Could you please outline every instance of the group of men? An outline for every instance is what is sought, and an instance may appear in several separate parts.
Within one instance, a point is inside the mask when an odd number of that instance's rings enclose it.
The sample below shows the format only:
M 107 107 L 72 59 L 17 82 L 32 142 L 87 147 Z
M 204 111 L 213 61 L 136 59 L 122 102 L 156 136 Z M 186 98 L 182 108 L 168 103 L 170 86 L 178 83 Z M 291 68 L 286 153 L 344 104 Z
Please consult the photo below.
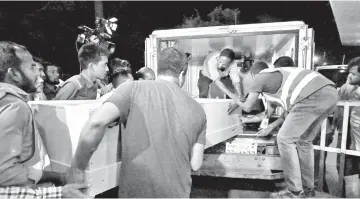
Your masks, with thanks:
M 0 196 L 24 195 L 35 198 L 54 197 L 88 197 L 80 191 L 89 186 L 84 184 L 84 171 L 88 164 L 91 156 L 104 136 L 105 128 L 115 121 L 127 124 L 122 136 L 122 160 L 120 176 L 119 197 L 189 197 L 191 186 L 191 170 L 200 169 L 203 159 L 207 121 L 205 113 L 200 104 L 180 88 L 184 83 L 190 56 L 173 47 L 163 49 L 159 54 L 157 77 L 147 68 L 139 70 L 135 77 L 147 79 L 142 81 L 133 81 L 131 74 L 130 65 L 127 61 L 116 58 L 110 61 L 110 68 L 107 66 L 109 54 L 107 50 L 95 44 L 86 44 L 80 48 L 78 55 L 82 73 L 63 82 L 53 99 L 96 99 L 98 79 L 103 79 L 110 69 L 111 85 L 106 87 L 112 93 L 103 98 L 104 104 L 92 114 L 82 129 L 77 148 L 69 171 L 65 174 L 44 171 L 32 168 L 30 161 L 34 153 L 34 119 L 27 103 L 29 93 L 36 93 L 36 83 L 40 74 L 32 57 L 25 47 L 11 42 L 0 42 L 0 119 L 1 132 L 0 137 Z M 199 83 L 200 97 L 207 97 L 208 85 L 213 81 L 245 112 L 251 111 L 260 94 L 264 96 L 272 107 L 281 106 L 284 111 L 276 123 L 270 124 L 268 128 L 282 124 L 277 134 L 277 138 L 287 189 L 270 195 L 275 198 L 314 197 L 314 159 L 312 142 L 319 130 L 321 123 L 334 111 L 337 100 L 337 93 L 333 83 L 320 74 L 310 70 L 298 68 L 288 59 L 281 58 L 274 63 L 275 67 L 270 69 L 265 62 L 255 62 L 249 72 L 253 79 L 248 94 L 243 93 L 241 86 L 241 77 L 235 77 L 235 53 L 230 49 L 225 49 L 208 57 L 200 74 Z M 223 86 L 220 79 L 229 77 L 233 80 L 234 92 Z M 43 187 L 42 182 L 50 182 L 63 187 Z M 267 128 L 260 133 L 264 136 L 272 132 Z
M 281 57 L 273 63 L 274 68 L 269 68 L 266 62 L 259 61 L 254 63 L 249 72 L 253 77 L 250 88 L 246 97 L 241 88 L 241 80 L 239 72 L 234 59 L 235 55 L 231 49 L 225 49 L 220 52 L 210 54 L 206 59 L 203 68 L 200 72 L 198 85 L 199 89 L 200 97 L 208 97 L 209 84 L 213 82 L 229 97 L 236 100 L 236 106 L 229 108 L 229 113 L 238 107 L 243 111 L 248 112 L 252 111 L 254 105 L 261 95 L 266 99 L 269 110 L 261 119 L 265 119 L 271 116 L 275 107 L 282 107 L 283 113 L 279 119 L 265 127 L 259 132 L 259 136 L 266 136 L 271 133 L 277 127 L 281 126 L 277 134 L 277 142 L 280 154 L 287 189 L 271 194 L 270 197 L 275 198 L 290 198 L 315 197 L 314 170 L 314 154 L 312 142 L 318 133 L 322 122 L 331 114 L 335 111 L 336 103 L 338 98 L 334 83 L 320 74 L 314 71 L 295 67 L 294 63 L 290 57 Z M 221 83 L 221 80 L 230 77 L 236 92 L 232 92 Z M 242 119 L 246 121 L 247 117 Z
M 119 196 L 128 197 L 189 197 L 191 185 L 191 169 L 195 170 L 199 168 L 202 163 L 203 152 L 205 143 L 206 117 L 203 109 L 194 99 L 180 88 L 184 82 L 188 64 L 188 55 L 174 48 L 166 48 L 159 54 L 159 68 L 156 81 L 152 70 L 142 69 L 136 74 L 140 81 L 132 81 L 131 71 L 128 62 L 118 59 L 114 59 L 110 61 L 111 66 L 121 65 L 121 67 L 110 67 L 111 72 L 112 94 L 103 99 L 105 103 L 90 118 L 82 130 L 78 146 L 71 167 L 67 173 L 60 173 L 45 171 L 34 167 L 35 135 L 36 130 L 32 111 L 27 103 L 30 99 L 30 94 L 37 92 L 37 83 L 41 73 L 31 54 L 25 47 L 15 43 L 2 41 L 0 45 L 0 95 L 1 119 L 0 126 L 2 130 L 0 134 L 0 198 L 23 198 L 59 198 L 63 197 L 76 198 L 89 197 L 82 192 L 90 186 L 84 183 L 84 171 L 89 159 L 99 143 L 104 133 L 106 126 L 115 121 L 126 122 L 126 129 L 122 132 L 123 146 Z M 98 79 L 104 78 L 106 72 L 109 52 L 97 45 L 91 44 L 84 44 L 79 51 L 79 60 L 82 70 L 81 74 L 66 80 L 57 92 L 54 99 L 94 99 L 97 91 L 93 88 Z
M 33 58 L 40 75 L 36 83 L 37 91 L 31 94 L 31 100 L 37 101 L 40 100 L 95 100 L 104 95 L 108 96 L 111 91 L 119 85 L 127 80 L 134 80 L 131 70 L 130 63 L 126 60 L 118 58 L 114 58 L 108 63 L 110 52 L 106 49 L 94 44 L 89 44 L 80 49 L 78 56 L 79 62 L 81 69 L 81 74 L 73 76 L 64 82 L 60 78 L 60 68 L 49 62 L 36 57 Z M 155 80 L 155 74 L 153 70 L 144 66 L 143 68 L 136 72 L 135 80 L 141 80 Z M 109 79 L 111 83 L 105 84 L 104 79 Z

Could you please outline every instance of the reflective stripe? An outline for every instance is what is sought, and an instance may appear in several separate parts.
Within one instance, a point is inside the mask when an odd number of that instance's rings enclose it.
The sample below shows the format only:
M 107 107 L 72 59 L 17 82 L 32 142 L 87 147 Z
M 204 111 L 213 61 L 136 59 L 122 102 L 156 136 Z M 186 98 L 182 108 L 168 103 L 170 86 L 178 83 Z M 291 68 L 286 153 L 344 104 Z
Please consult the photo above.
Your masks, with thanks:
M 284 104 L 281 100 L 281 99 L 271 96 L 267 94 L 263 93 L 264 97 L 269 101 L 271 102 L 275 102 L 280 105 L 284 107 Z
M 266 97 L 262 94 L 258 96 L 261 98 L 261 99 L 264 105 L 265 109 L 265 111 L 268 110 L 268 105 Z
M 281 93 L 281 99 L 284 103 L 284 107 L 283 107 L 286 111 L 288 106 L 287 102 L 287 96 L 288 98 L 290 88 L 293 82 L 300 72 L 304 71 L 303 70 L 299 68 L 289 70 L 285 70 L 285 68 L 282 70 L 284 70 L 290 73 L 290 74 L 283 85 Z M 288 69 L 290 69 L 289 67 Z
M 262 73 L 271 72 L 280 71 L 278 69 L 274 68 L 269 68 L 265 69 L 259 72 Z
M 82 88 L 82 86 L 78 80 L 75 81 L 79 84 L 79 87 Z
M 302 89 L 311 81 L 316 77 L 319 76 L 317 73 L 313 72 L 309 74 L 304 77 L 299 83 L 293 91 L 290 99 L 290 104 L 293 104 L 299 95 Z

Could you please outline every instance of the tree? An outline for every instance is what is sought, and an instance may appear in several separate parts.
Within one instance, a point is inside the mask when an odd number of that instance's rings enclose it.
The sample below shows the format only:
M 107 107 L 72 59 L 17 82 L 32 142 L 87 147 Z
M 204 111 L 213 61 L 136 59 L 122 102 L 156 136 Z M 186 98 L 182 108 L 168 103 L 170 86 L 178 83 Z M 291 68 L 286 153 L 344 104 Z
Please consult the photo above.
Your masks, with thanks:
M 282 19 L 272 16 L 271 16 L 267 14 L 262 14 L 264 15 L 257 16 L 256 18 L 259 23 L 265 23 L 278 22 L 282 21 Z
M 195 16 L 193 15 L 189 17 L 184 16 L 183 23 L 180 25 L 176 27 L 178 28 L 184 28 L 203 27 L 214 26 L 239 24 L 238 17 L 240 13 L 241 12 L 237 9 L 228 9 L 230 8 L 223 9 L 221 4 L 220 6 L 216 7 L 213 11 L 208 14 L 207 15 L 207 19 L 205 20 L 202 19 L 197 9 L 196 11 L 196 15 Z

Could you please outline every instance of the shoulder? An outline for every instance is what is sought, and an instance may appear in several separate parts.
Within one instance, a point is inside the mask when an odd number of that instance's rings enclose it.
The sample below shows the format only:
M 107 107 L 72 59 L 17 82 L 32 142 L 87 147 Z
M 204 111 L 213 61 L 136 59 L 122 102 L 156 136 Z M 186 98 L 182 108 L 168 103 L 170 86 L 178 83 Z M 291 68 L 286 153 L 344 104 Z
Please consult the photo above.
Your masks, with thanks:
M 31 111 L 30 110 L 30 108 L 27 102 L 24 101 L 18 97 L 11 94 L 4 94 L 0 99 L 0 109 L 4 111 L 5 110 L 21 112 L 22 113 Z M 21 115 L 25 115 L 23 114 L 19 114 L 19 116 Z
M 60 87 L 65 87 L 63 86 L 68 85 L 70 84 L 79 89 L 80 88 L 81 88 L 85 85 L 85 81 L 83 79 L 80 75 L 75 75 L 73 76 L 61 84 L 60 83 Z
M 204 109 L 200 102 L 190 96 L 189 95 L 188 103 L 192 105 L 191 108 L 193 113 L 197 113 L 193 115 L 196 117 L 198 117 L 202 119 L 206 119 L 206 114 Z

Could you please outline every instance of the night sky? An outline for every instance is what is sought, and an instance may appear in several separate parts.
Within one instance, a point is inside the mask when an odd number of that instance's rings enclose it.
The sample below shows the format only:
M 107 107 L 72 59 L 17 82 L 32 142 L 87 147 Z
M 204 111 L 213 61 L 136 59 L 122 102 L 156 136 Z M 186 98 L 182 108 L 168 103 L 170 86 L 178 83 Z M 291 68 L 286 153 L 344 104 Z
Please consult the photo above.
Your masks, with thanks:
M 221 1 L 190 1 L 126 2 L 110 2 L 104 2 L 104 14 L 105 18 L 115 17 L 119 19 L 117 32 L 112 41 L 116 43 L 116 51 L 114 56 L 129 60 L 135 71 L 144 65 L 144 40 L 154 30 L 174 28 L 182 23 L 184 16 L 194 15 L 197 9 L 203 18 L 217 6 L 221 5 L 225 8 L 233 9 L 238 8 L 241 12 L 238 18 L 241 24 L 257 23 L 257 16 L 266 14 L 277 18 L 281 21 L 303 21 L 315 30 L 316 53 L 322 56 L 325 51 L 328 64 L 341 64 L 343 54 L 346 54 L 345 64 L 350 59 L 360 54 L 360 47 L 342 47 L 335 22 L 329 2 L 325 1 L 314 2 L 310 1 L 289 1 L 285 2 L 257 1 L 231 1 L 227 2 Z M 78 25 L 86 25 L 94 29 L 94 2 L 42 2 L 0 2 L 0 40 L 10 40 L 26 46 L 33 55 L 42 57 L 62 67 L 65 73 L 75 74 L 79 72 L 75 43 L 77 36 L 81 31 L 77 30 Z

